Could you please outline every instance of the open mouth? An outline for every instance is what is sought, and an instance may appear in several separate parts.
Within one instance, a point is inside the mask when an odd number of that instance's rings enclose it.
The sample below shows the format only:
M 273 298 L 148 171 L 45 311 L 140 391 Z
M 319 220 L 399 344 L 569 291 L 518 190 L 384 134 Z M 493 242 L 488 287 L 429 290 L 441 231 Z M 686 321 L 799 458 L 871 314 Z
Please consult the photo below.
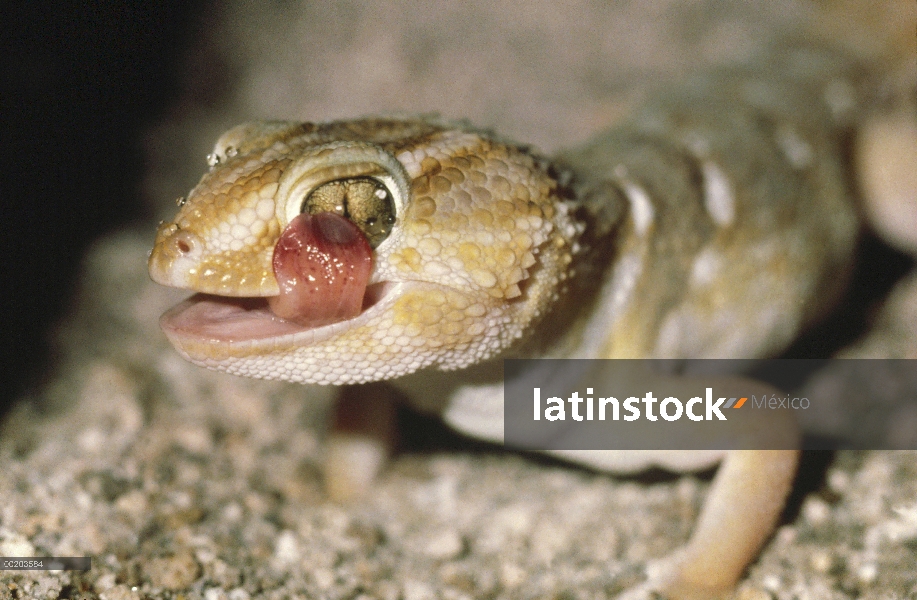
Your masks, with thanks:
M 172 342 L 202 342 L 214 344 L 254 343 L 307 333 L 310 343 L 345 331 L 362 322 L 394 284 L 384 282 L 370 283 L 373 264 L 373 251 L 362 231 L 351 221 L 336 213 L 321 212 L 315 215 L 304 213 L 294 218 L 283 231 L 274 248 L 272 265 L 280 294 L 263 297 L 230 297 L 198 293 L 165 313 L 159 323 Z
M 270 339 L 311 331 L 317 334 L 325 331 L 329 334 L 342 331 L 365 320 L 396 285 L 389 282 L 379 282 L 366 287 L 361 310 L 359 314 L 351 318 L 318 327 L 307 327 L 278 316 L 270 309 L 267 297 L 226 297 L 207 294 L 195 294 L 163 314 L 160 320 L 161 327 L 169 337 L 194 338 L 219 343 L 252 341 Z

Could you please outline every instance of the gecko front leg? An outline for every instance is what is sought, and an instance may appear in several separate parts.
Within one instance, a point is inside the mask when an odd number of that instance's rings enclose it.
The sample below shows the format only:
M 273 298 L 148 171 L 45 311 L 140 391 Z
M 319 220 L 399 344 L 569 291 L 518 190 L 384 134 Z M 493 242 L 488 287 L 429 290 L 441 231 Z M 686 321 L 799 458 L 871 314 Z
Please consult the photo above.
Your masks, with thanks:
M 323 473 L 327 492 L 332 499 L 339 502 L 351 502 L 365 495 L 371 488 L 377 476 L 390 456 L 396 440 L 396 391 L 384 383 L 372 383 L 361 385 L 343 387 L 335 406 L 332 425 L 327 438 L 324 451 Z
M 726 596 L 732 591 L 773 533 L 783 509 L 795 476 L 800 455 L 800 450 L 733 450 L 725 452 L 690 538 L 684 547 L 647 566 L 647 582 L 634 590 L 632 597 L 651 592 L 660 593 L 669 598 L 683 600 L 701 600 Z M 774 430 L 788 440 L 779 446 L 791 448 L 800 438 L 796 423 L 784 414 L 772 414 L 755 420 L 756 434 Z M 716 378 L 714 385 L 728 396 L 750 394 L 760 397 L 777 393 L 774 388 L 744 377 Z M 679 456 L 681 471 L 686 468 L 691 452 L 686 452 Z M 666 465 L 664 458 L 655 464 Z
M 708 598 L 725 594 L 731 591 L 772 533 L 782 510 L 796 472 L 800 452 L 793 450 L 736 450 L 728 453 L 719 469 L 689 543 L 671 559 L 662 563 L 660 572 L 654 574 L 657 579 L 664 582 L 661 589 L 674 598 Z

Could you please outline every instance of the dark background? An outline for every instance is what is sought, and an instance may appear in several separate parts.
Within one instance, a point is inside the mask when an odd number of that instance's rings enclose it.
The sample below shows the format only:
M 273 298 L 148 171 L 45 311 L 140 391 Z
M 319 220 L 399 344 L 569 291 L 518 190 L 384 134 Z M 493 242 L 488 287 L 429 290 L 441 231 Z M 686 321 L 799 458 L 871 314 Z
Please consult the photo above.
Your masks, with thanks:
M 141 138 L 144 130 L 162 118 L 178 93 L 183 71 L 182 58 L 200 35 L 207 12 L 204 1 L 168 1 L 158 2 L 64 3 L 4 3 L 0 9 L 4 55 L 0 65 L 0 149 L 0 205 L 3 211 L 0 255 L 3 308 L 0 312 L 0 414 L 30 386 L 39 385 L 49 359 L 48 333 L 69 307 L 82 256 L 92 240 L 144 215 L 139 192 L 144 165 Z

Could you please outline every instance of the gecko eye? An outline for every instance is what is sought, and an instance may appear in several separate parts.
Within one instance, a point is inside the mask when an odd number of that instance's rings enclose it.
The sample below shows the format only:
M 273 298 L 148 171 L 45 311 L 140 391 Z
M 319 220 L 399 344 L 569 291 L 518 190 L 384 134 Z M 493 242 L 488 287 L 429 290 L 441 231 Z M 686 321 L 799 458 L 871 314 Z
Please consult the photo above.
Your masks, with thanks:
M 395 205 L 390 191 L 379 180 L 369 177 L 355 177 L 335 180 L 323 184 L 317 187 L 308 194 L 302 204 L 300 212 L 314 214 L 325 212 L 333 212 L 351 220 L 364 234 L 371 247 L 375 248 L 388 237 L 396 220 Z

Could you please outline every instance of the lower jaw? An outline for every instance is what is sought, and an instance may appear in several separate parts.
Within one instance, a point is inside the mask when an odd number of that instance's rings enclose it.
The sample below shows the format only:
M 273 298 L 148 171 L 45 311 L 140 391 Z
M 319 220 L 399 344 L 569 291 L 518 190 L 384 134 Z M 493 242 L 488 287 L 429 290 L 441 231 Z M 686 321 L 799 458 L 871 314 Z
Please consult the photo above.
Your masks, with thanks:
M 204 294 L 195 294 L 163 314 L 160 320 L 160 326 L 172 341 L 195 339 L 202 342 L 231 344 L 270 339 L 323 329 L 326 325 L 319 327 L 307 327 L 275 315 L 269 308 L 267 299 L 259 297 L 250 298 L 227 297 Z M 360 315 L 342 322 L 351 321 L 358 318 L 383 298 L 392 284 L 381 282 L 367 286 Z

